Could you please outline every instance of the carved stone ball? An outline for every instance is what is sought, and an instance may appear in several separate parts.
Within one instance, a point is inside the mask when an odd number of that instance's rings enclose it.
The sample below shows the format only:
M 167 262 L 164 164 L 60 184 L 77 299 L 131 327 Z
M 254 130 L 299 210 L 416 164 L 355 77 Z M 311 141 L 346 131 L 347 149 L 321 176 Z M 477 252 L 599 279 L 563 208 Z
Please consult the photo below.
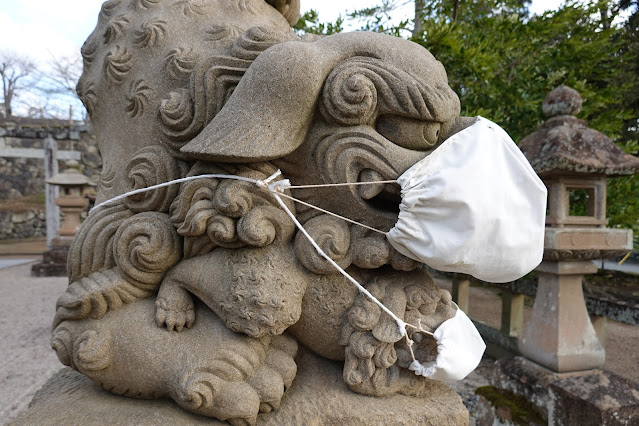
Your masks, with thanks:
M 556 88 L 549 93 L 543 101 L 542 108 L 544 115 L 549 118 L 562 115 L 576 115 L 581 111 L 582 99 L 578 91 L 567 86 L 562 85 Z

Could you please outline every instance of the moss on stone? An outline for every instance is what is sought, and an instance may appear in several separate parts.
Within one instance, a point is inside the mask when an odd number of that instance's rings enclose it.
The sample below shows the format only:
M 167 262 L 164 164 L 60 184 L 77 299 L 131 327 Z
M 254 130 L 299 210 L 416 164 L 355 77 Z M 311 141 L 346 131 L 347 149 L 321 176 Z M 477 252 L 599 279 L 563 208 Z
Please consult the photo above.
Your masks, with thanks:
M 522 396 L 517 395 L 510 391 L 497 388 L 493 386 L 486 386 L 476 389 L 475 393 L 487 399 L 495 409 L 495 413 L 499 416 L 499 412 L 505 410 L 510 413 L 510 418 L 501 420 L 509 420 L 517 425 L 544 425 L 546 422 L 541 414 L 534 405 Z

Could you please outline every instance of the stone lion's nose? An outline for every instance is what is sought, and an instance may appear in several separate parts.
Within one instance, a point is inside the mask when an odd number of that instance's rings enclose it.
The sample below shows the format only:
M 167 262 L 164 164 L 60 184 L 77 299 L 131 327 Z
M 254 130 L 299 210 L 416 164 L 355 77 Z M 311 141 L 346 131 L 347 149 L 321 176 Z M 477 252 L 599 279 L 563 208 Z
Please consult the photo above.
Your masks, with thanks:
M 437 143 L 440 143 L 446 140 L 455 134 L 463 130 L 471 125 L 475 122 L 476 118 L 474 117 L 464 117 L 462 116 L 442 124 L 439 134 L 438 138 Z

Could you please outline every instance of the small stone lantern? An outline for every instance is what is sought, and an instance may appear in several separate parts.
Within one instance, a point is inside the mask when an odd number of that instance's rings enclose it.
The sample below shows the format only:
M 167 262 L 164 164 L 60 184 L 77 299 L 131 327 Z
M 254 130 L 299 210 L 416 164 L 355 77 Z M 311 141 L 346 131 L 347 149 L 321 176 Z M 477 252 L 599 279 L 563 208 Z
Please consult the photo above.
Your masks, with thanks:
M 43 253 L 43 262 L 32 266 L 32 276 L 66 276 L 66 262 L 69 248 L 81 223 L 81 214 L 87 209 L 88 201 L 83 195 L 83 191 L 90 182 L 88 178 L 80 172 L 78 161 L 67 161 L 65 170 L 49 179 L 45 182 L 60 187 L 60 195 L 55 202 L 60 208 L 63 218 L 63 222 L 59 230 L 58 237 L 54 238 L 51 245 L 51 249 Z
M 88 205 L 88 201 L 84 196 L 83 192 L 85 188 L 89 183 L 89 178 L 80 172 L 78 163 L 74 160 L 67 162 L 65 170 L 49 179 L 47 183 L 60 186 L 60 196 L 55 202 L 59 206 L 63 216 L 63 222 L 59 230 L 59 235 L 57 245 L 70 245 L 81 223 L 81 215 L 86 209 Z M 52 245 L 56 245 L 56 240 L 54 240 Z
M 632 250 L 632 230 L 606 228 L 606 194 L 607 178 L 622 175 L 631 175 L 639 172 L 639 159 L 627 154 L 603 134 L 588 127 L 586 122 L 575 117 L 581 110 L 582 99 L 577 90 L 561 85 L 550 93 L 543 102 L 543 110 L 548 119 L 537 131 L 523 139 L 519 146 L 548 188 L 548 204 L 543 261 L 537 268 L 539 279 L 532 317 L 527 323 L 519 345 L 520 352 L 530 359 L 557 372 L 577 371 L 602 367 L 605 359 L 605 353 L 588 315 L 582 289 L 583 275 L 597 272 L 597 265 L 591 260 L 618 256 Z

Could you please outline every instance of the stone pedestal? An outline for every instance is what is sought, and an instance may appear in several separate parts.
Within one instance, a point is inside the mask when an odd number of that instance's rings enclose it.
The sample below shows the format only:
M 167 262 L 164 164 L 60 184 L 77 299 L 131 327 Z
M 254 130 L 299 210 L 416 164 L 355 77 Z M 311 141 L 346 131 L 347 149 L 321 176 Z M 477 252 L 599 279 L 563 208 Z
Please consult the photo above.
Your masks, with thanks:
M 64 220 L 58 232 L 60 235 L 52 240 L 50 249 L 43 253 L 43 262 L 32 266 L 32 276 L 40 277 L 53 276 L 67 276 L 67 255 L 75 235 L 81 224 L 81 214 L 86 210 L 88 202 L 86 198 L 73 193 L 69 188 L 63 187 L 64 191 L 64 195 L 56 200 L 56 203 L 61 209 L 64 214 Z
M 523 335 L 519 342 L 519 349 L 522 354 L 534 361 L 557 372 L 577 371 L 598 368 L 604 364 L 605 352 L 597 337 L 595 330 L 590 320 L 585 304 L 582 287 L 583 274 L 597 273 L 597 266 L 591 261 L 572 261 L 552 262 L 544 261 L 537 269 L 539 280 L 532 316 L 526 325 Z
M 52 248 L 44 252 L 42 262 L 32 266 L 31 275 L 35 277 L 67 276 L 67 258 L 69 249 L 69 245 L 56 245 L 55 243 L 57 239 L 53 239 Z
M 301 348 L 296 360 L 298 367 L 298 375 L 283 399 L 280 409 L 276 412 L 260 414 L 257 425 L 336 425 L 340 424 L 365 425 L 397 424 L 410 425 L 455 426 L 469 424 L 469 415 L 458 394 L 442 382 L 430 381 L 428 397 L 417 398 L 400 395 L 384 398 L 366 396 L 354 393 L 347 388 L 342 378 L 342 363 L 325 360 Z M 191 414 L 168 400 L 138 400 L 114 395 L 97 386 L 85 376 L 69 368 L 64 368 L 50 379 L 35 396 L 27 411 L 10 425 L 82 425 L 97 424 L 120 425 L 169 425 L 229 424 L 215 419 Z
M 497 360 L 495 374 L 492 380 L 494 393 L 503 395 L 514 394 L 532 403 L 549 425 L 636 425 L 639 418 L 639 385 L 612 373 L 600 370 L 558 374 L 522 357 Z M 501 406 L 493 406 L 493 411 L 499 415 Z M 502 404 L 507 408 L 509 404 Z

